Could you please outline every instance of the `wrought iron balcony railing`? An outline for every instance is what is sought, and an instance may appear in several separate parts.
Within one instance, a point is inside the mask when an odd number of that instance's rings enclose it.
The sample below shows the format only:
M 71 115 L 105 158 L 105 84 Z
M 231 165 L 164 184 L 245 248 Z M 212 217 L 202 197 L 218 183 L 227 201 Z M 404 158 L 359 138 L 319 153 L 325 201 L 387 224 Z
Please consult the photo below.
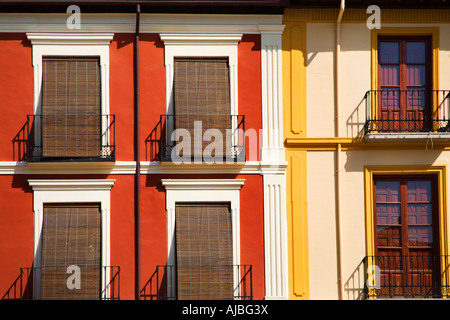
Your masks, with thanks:
M 221 163 L 226 163 L 245 162 L 245 116 L 241 115 L 218 115 L 214 116 L 204 115 L 187 115 L 183 116 L 167 115 L 161 115 L 161 124 L 160 161 L 165 162 L 171 161 L 173 162 L 196 163 L 200 162 Z
M 66 286 L 69 278 L 72 274 L 66 272 L 66 266 L 59 266 L 55 267 L 36 267 L 20 268 L 20 274 L 16 281 L 14 288 L 19 294 L 18 299 L 25 300 L 42 299 L 41 295 L 42 289 L 42 280 L 45 274 L 47 278 L 51 278 L 54 285 L 51 291 L 54 292 L 53 298 L 59 300 L 76 298 L 85 300 L 84 290 L 83 286 L 88 285 L 83 279 L 84 274 L 79 275 L 82 280 L 80 288 L 73 288 L 68 291 L 81 291 L 76 294 L 64 296 L 63 292 L 68 292 Z M 98 267 L 80 266 L 82 274 L 88 268 L 95 268 L 99 276 L 98 283 L 93 287 L 98 288 L 98 294 L 95 293 L 96 300 L 120 300 L 120 266 L 106 266 Z M 88 284 L 92 287 L 92 282 Z
M 156 296 L 157 300 L 174 300 L 178 299 L 177 290 L 177 266 L 173 265 L 158 265 L 156 272 L 156 281 L 159 288 Z M 253 300 L 253 284 L 252 265 L 232 265 L 234 282 L 233 297 L 234 300 Z M 198 288 L 193 288 L 194 290 Z
M 373 90 L 367 91 L 364 98 L 365 102 L 366 118 L 364 133 L 407 133 L 450 132 L 450 91 L 446 90 L 425 90 L 419 89 L 401 90 L 386 89 L 382 90 Z
M 76 115 L 28 115 L 26 126 L 26 158 L 28 162 L 61 161 L 115 161 L 115 115 L 92 115 L 88 114 L 82 115 L 78 114 Z
M 376 298 L 380 299 L 395 298 L 450 298 L 450 279 L 449 274 L 450 260 L 450 256 L 422 254 L 423 255 L 387 255 L 367 256 L 364 260 L 364 266 L 368 276 L 364 289 L 365 297 L 371 299 Z

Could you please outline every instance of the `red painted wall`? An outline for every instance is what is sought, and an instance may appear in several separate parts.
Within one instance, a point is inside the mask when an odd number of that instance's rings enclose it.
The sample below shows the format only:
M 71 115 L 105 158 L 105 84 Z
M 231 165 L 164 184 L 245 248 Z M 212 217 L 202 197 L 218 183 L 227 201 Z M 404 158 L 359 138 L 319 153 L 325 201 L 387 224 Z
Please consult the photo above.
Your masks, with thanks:
M 116 180 L 111 192 L 110 234 L 111 238 L 111 265 L 118 265 L 121 269 L 121 299 L 134 299 L 135 289 L 135 264 L 134 175 L 0 175 L 0 298 L 4 296 L 15 282 L 21 267 L 32 267 L 34 251 L 34 234 L 33 195 L 27 179 L 60 179 L 107 178 Z M 156 266 L 166 264 L 167 254 L 166 229 L 165 190 L 161 184 L 161 178 L 244 178 L 245 182 L 241 192 L 241 264 L 253 264 L 254 297 L 261 300 L 264 296 L 263 194 L 262 177 L 258 175 L 144 175 L 140 176 L 141 189 L 141 285 L 145 299 L 154 299 Z M 0 127 L 2 131 L 0 138 L 0 161 L 24 161 L 26 114 L 33 114 L 33 74 L 31 45 L 23 33 L 0 34 L 0 107 L 6 116 L 0 117 Z M 157 34 L 141 34 L 140 39 L 140 135 L 141 161 L 151 161 L 156 159 L 160 115 L 165 114 L 165 84 L 164 47 Z M 134 77 L 133 72 L 134 34 L 116 34 L 110 46 L 110 113 L 116 115 L 116 161 L 133 161 L 135 157 L 134 142 Z M 260 35 L 245 35 L 238 47 L 238 71 L 239 113 L 246 116 L 246 129 L 260 130 L 261 124 Z
M 25 33 L 18 33 L 6 34 L 0 33 L 0 106 L 2 109 L 2 117 L 0 117 L 0 126 L 2 134 L 0 141 L 0 161 L 16 161 L 23 160 L 25 147 L 24 125 L 27 119 L 27 115 L 33 114 L 33 73 L 31 44 L 27 39 Z

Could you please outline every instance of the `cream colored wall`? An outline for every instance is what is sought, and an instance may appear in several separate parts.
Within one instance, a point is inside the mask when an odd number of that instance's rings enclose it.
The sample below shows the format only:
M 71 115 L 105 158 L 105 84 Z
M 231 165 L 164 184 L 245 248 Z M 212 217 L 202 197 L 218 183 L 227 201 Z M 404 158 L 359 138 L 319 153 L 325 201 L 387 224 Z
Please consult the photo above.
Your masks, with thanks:
M 306 47 L 307 93 L 307 129 L 308 137 L 327 137 L 334 136 L 334 80 L 333 76 L 334 60 L 334 24 L 307 24 L 306 30 L 306 35 L 307 43 Z
M 309 243 L 310 299 L 338 299 L 336 286 L 337 280 L 336 239 L 335 208 L 335 203 L 334 156 L 334 152 L 308 152 L 307 161 L 308 173 L 307 177 L 308 181 L 308 227 Z
M 341 226 L 343 299 L 361 299 L 366 274 L 362 262 L 366 254 L 365 190 L 364 173 L 364 166 L 409 166 L 448 165 L 450 158 L 450 151 L 434 148 L 431 141 L 415 145 L 414 149 L 386 146 L 385 150 L 379 147 L 372 149 L 357 144 L 353 150 L 341 151 Z M 320 147 L 309 147 L 307 154 L 307 195 L 308 245 L 310 299 L 337 299 L 339 290 L 338 285 L 338 265 L 337 252 L 335 162 L 336 152 L 336 145 Z M 335 138 L 335 112 L 334 70 L 336 23 L 306 23 L 306 48 L 307 138 Z M 341 98 L 340 102 L 340 137 L 344 138 L 361 136 L 365 120 L 364 94 L 371 89 L 371 32 L 364 23 L 342 23 L 341 28 L 340 81 Z M 412 27 L 419 28 L 439 26 L 439 89 L 450 91 L 450 24 L 386 24 L 381 27 Z M 450 196 L 446 194 L 447 202 L 450 202 Z
M 364 166 L 401 166 L 448 165 L 450 157 L 450 151 L 434 150 L 429 147 L 427 151 L 424 145 L 422 150 L 381 150 L 371 151 L 363 150 L 342 152 L 342 165 L 341 186 L 343 191 L 341 195 L 341 214 L 342 260 L 343 300 L 361 299 L 365 271 L 362 264 L 366 252 Z M 308 223 L 309 245 L 310 299 L 338 299 L 337 262 L 336 215 L 335 196 L 335 151 L 311 151 L 307 153 L 308 178 Z M 447 202 L 450 203 L 450 196 L 447 194 Z M 448 231 L 450 226 L 446 225 Z
M 335 70 L 336 23 L 307 23 L 307 42 L 306 46 L 307 58 L 307 127 L 308 137 L 331 137 L 335 135 L 334 128 L 335 106 L 334 74 Z M 371 30 L 367 28 L 366 23 L 341 23 L 340 79 L 340 137 L 356 137 L 361 135 L 365 120 L 365 105 L 364 96 L 367 91 L 371 89 Z M 388 28 L 397 27 L 401 28 L 416 27 L 440 27 L 439 46 L 439 87 L 443 90 L 450 89 L 450 36 L 450 24 L 386 24 L 381 26 Z

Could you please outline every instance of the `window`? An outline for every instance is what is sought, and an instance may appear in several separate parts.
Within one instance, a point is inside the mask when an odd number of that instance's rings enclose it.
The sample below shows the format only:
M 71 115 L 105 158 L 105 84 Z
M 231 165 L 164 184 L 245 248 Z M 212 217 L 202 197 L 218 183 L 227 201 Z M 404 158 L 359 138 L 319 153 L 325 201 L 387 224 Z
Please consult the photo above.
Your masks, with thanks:
M 85 300 L 92 299 L 99 299 L 101 291 L 101 227 L 100 206 L 96 204 L 44 204 L 42 232 L 41 283 L 41 299 L 81 299 Z M 73 282 L 67 279 L 73 272 Z M 68 281 L 72 286 L 67 285 Z
M 378 37 L 378 89 L 377 93 L 378 113 L 378 130 L 386 132 L 398 131 L 403 132 L 413 132 L 431 129 L 432 110 L 431 73 L 431 39 L 427 37 L 404 37 L 400 38 L 388 37 Z
M 99 157 L 101 149 L 101 113 L 100 72 L 99 59 L 80 57 L 75 58 L 43 57 L 43 64 L 42 127 L 42 144 L 44 157 Z
M 233 299 L 233 269 L 231 219 L 230 203 L 176 203 L 176 226 L 177 296 L 179 300 L 212 300 Z
M 47 179 L 43 180 L 27 180 L 33 191 L 34 231 L 33 299 L 63 299 L 66 293 L 66 298 L 97 299 L 112 299 L 118 296 L 118 279 L 112 280 L 117 267 L 110 266 L 110 190 L 116 180 L 94 179 L 67 180 L 61 179 L 56 180 Z M 79 265 L 81 275 L 81 289 L 76 294 L 72 291 L 72 297 L 63 286 L 71 275 L 66 271 L 69 265 Z M 87 276 L 90 284 L 91 280 L 97 276 L 95 269 L 85 272 L 88 265 L 96 265 L 101 269 L 98 273 L 101 279 L 92 287 L 84 287 Z M 62 278 L 54 278 L 55 274 L 60 276 L 63 271 L 64 283 L 62 283 Z M 52 273 L 50 268 L 58 268 L 58 273 Z
M 191 139 L 191 155 L 196 156 L 202 156 L 206 147 L 210 142 L 209 138 L 203 139 L 205 133 L 210 129 L 215 129 L 222 135 L 222 148 L 212 150 L 214 157 L 224 157 L 229 149 L 226 145 L 227 129 L 231 129 L 229 80 L 228 59 L 215 59 L 211 58 L 199 59 L 191 58 L 185 59 L 179 58 L 175 58 L 174 64 L 175 68 L 174 83 L 174 97 L 175 129 L 185 129 L 189 131 Z M 201 134 L 200 138 L 202 143 L 195 143 L 194 138 L 197 136 L 195 132 L 195 128 L 200 128 L 197 134 Z
M 239 268 L 240 262 L 240 190 L 245 180 L 241 179 L 163 179 L 162 183 L 166 190 L 167 230 L 167 243 L 168 249 L 167 266 L 182 266 L 177 272 L 169 267 L 166 275 L 167 289 L 167 299 L 175 299 L 179 293 L 181 298 L 197 299 L 200 291 L 193 286 L 199 285 L 200 275 L 210 281 L 206 273 L 210 272 L 218 277 L 222 277 L 221 284 L 216 283 L 215 288 L 203 287 L 205 295 L 209 295 L 214 291 L 214 299 L 227 299 L 241 296 L 244 292 L 243 287 L 249 282 L 245 280 L 246 274 Z M 189 244 L 190 239 L 203 247 L 199 248 Z M 207 232 L 199 232 L 199 228 L 211 232 L 209 236 Z M 183 251 L 189 249 L 193 250 L 191 255 Z M 204 268 L 198 268 L 201 258 Z M 229 278 L 231 272 L 232 278 L 230 285 Z M 196 274 L 191 272 L 197 267 Z M 213 227 L 220 228 L 213 232 Z M 222 289 L 221 293 L 213 290 Z M 190 269 L 189 265 L 195 267 Z
M 166 113 L 162 118 L 161 146 L 160 155 L 162 161 L 174 161 L 174 155 L 185 161 L 222 161 L 226 158 L 227 162 L 245 161 L 244 116 L 238 114 L 238 93 L 237 68 L 238 53 L 237 46 L 243 34 L 160 34 L 161 39 L 164 43 L 165 49 L 166 83 Z M 197 131 L 199 137 L 195 143 L 196 137 L 193 133 L 195 122 L 202 128 Z M 174 129 L 186 129 L 187 133 L 180 130 L 175 133 L 182 135 L 179 139 L 173 136 Z M 190 140 L 187 144 L 188 150 L 185 144 L 181 145 L 180 142 L 185 142 L 184 137 L 188 132 Z M 220 136 L 220 143 L 216 137 Z M 211 147 L 205 150 L 207 146 Z
M 34 78 L 34 109 L 32 115 L 28 115 L 27 128 L 28 133 L 27 142 L 27 161 L 68 161 L 99 160 L 115 161 L 115 116 L 109 114 L 109 46 L 113 37 L 113 33 L 27 33 L 27 38 L 31 41 L 32 47 Z
M 439 226 L 437 208 L 436 190 L 437 186 L 436 177 L 432 176 L 412 176 L 408 177 L 378 176 L 374 179 L 374 187 L 375 255 L 372 262 L 380 268 L 381 274 L 380 288 L 376 294 L 380 296 L 435 296 L 440 294 L 440 271 L 441 259 L 439 247 Z

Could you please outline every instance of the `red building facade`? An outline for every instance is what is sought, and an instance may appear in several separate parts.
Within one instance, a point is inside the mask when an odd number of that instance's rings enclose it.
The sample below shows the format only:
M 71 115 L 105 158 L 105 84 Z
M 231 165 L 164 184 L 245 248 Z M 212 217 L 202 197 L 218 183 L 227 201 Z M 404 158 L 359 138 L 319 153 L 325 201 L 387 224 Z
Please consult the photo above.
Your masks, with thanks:
M 145 6 L 123 6 L 94 8 L 81 5 L 79 15 L 61 6 L 28 9 L 16 5 L 6 6 L 0 20 L 0 93 L 1 99 L 0 178 L 0 289 L 3 299 L 221 299 L 281 299 L 288 298 L 285 207 L 285 166 L 282 139 L 281 59 L 282 1 L 268 1 L 266 6 L 253 8 L 257 14 L 247 14 L 248 7 L 220 7 L 217 13 L 155 13 Z M 193 135 L 192 141 L 173 141 L 176 130 Z M 214 144 L 219 137 L 223 138 L 222 144 Z M 196 133 L 201 139 L 196 145 Z

